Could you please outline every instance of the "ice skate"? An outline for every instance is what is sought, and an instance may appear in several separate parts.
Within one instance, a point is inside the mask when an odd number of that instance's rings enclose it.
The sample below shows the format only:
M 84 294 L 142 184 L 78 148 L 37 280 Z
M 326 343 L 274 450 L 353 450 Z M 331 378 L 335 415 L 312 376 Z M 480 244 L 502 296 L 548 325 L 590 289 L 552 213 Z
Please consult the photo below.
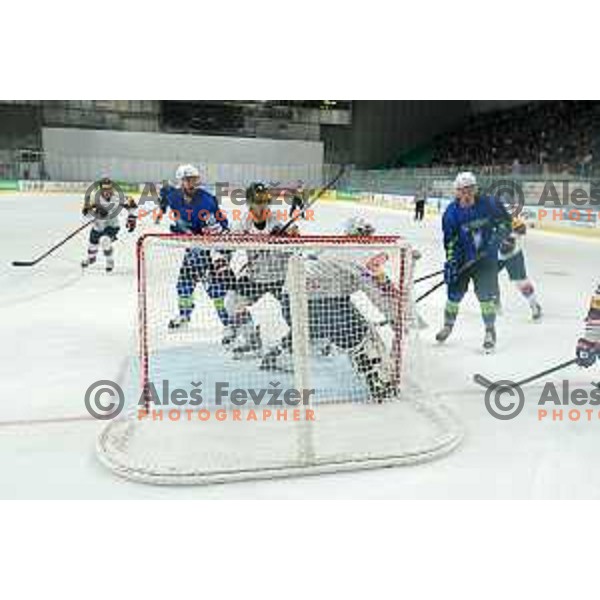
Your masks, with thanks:
M 444 343 L 452 333 L 453 327 L 449 325 L 444 325 L 444 327 L 437 333 L 435 338 L 438 343 Z
M 175 330 L 179 329 L 188 325 L 190 321 L 190 317 L 182 316 L 180 315 L 170 320 L 168 326 L 169 330 Z
M 496 344 L 496 332 L 494 326 L 487 326 L 485 332 L 483 346 L 484 353 L 488 354 L 493 352 L 495 348 Z
M 536 302 L 532 304 L 531 308 L 531 312 L 532 320 L 537 323 L 541 321 L 543 315 L 541 305 Z
M 92 265 L 96 262 L 96 257 L 87 257 L 89 258 L 83 260 L 81 263 L 81 267 L 84 269 L 85 269 Z

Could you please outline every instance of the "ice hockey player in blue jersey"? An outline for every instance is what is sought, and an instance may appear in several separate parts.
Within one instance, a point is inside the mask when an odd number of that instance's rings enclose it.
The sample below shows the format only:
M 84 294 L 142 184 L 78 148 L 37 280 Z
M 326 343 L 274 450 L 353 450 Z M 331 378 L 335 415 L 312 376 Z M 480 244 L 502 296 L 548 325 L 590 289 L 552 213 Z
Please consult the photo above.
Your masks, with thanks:
M 200 174 L 197 168 L 192 165 L 182 165 L 177 169 L 176 177 L 180 183 L 180 187 L 168 188 L 164 196 L 172 217 L 171 232 L 175 234 L 188 234 L 195 235 L 218 234 L 228 232 L 229 226 L 224 214 L 220 212 L 216 198 L 206 190 L 200 188 Z M 212 300 L 223 324 L 227 324 L 227 314 L 222 303 L 226 292 L 219 283 L 215 273 L 220 267 L 223 261 L 212 261 L 210 250 L 198 246 L 186 249 L 176 285 L 178 300 L 179 314 L 169 322 L 169 329 L 177 329 L 189 322 L 195 306 L 194 295 L 197 284 L 202 281 L 205 285 L 207 293 Z
M 444 313 L 444 325 L 435 338 L 440 343 L 446 341 L 453 329 L 459 311 L 459 307 L 471 281 L 480 304 L 481 313 L 485 329 L 483 348 L 485 352 L 492 352 L 496 343 L 495 321 L 496 317 L 496 298 L 498 286 L 498 251 L 500 243 L 512 232 L 512 221 L 503 204 L 496 198 L 477 193 L 477 184 L 475 176 L 469 172 L 463 172 L 458 175 L 455 181 L 456 199 L 449 205 L 444 213 L 442 221 L 446 261 L 444 267 L 444 276 L 447 287 L 447 300 Z

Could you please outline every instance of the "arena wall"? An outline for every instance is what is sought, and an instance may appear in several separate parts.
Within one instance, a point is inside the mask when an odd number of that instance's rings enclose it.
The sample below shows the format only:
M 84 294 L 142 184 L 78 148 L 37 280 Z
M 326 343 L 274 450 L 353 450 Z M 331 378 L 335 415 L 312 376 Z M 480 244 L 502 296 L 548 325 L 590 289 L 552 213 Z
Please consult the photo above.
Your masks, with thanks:
M 260 138 L 240 138 L 142 132 L 56 128 L 42 128 L 42 138 L 45 155 L 45 170 L 49 179 L 56 181 L 76 181 L 95 180 L 102 176 L 109 175 L 115 180 L 132 182 L 149 181 L 159 181 L 173 176 L 177 165 L 185 162 L 203 166 L 205 178 L 211 181 L 220 181 L 243 185 L 257 179 L 275 181 L 285 181 L 298 179 L 317 184 L 321 183 L 324 148 L 322 142 L 295 140 L 280 140 Z

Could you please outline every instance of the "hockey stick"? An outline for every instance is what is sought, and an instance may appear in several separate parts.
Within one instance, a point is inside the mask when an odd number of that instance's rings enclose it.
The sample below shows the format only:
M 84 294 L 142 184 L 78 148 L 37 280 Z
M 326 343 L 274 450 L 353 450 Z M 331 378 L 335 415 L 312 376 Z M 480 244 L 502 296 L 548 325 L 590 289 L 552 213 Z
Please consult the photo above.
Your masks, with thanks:
M 444 273 L 444 269 L 440 269 L 440 270 L 434 272 L 420 277 L 415 279 L 413 283 L 418 283 L 434 277 L 436 276 Z
M 445 280 L 443 280 L 437 284 L 421 295 L 415 299 L 415 303 L 419 303 L 445 284 Z
M 536 380 L 572 365 L 576 363 L 576 359 L 571 359 L 571 360 L 561 363 L 553 367 L 533 375 L 513 384 L 514 387 L 520 387 Z M 486 388 L 495 387 L 496 383 L 480 374 L 475 374 L 473 377 L 474 382 Z
M 458 276 L 460 276 L 482 260 L 486 255 L 482 255 L 466 263 L 460 268 L 458 272 Z M 446 283 L 445 280 L 443 280 L 415 299 L 415 304 L 421 301 L 427 297 Z
M 95 221 L 89 220 L 74 231 L 58 243 L 53 246 L 43 254 L 31 261 L 13 261 L 11 266 L 20 267 L 29 267 L 35 265 L 51 254 L 84 229 L 91 225 Z
M 281 235 L 295 222 L 301 217 L 304 216 L 305 212 L 311 207 L 328 191 L 338 182 L 343 175 L 346 169 L 346 165 L 342 165 L 335 177 L 326 184 L 307 204 L 299 213 L 290 218 L 288 222 L 284 224 L 281 228 L 276 231 L 276 235 Z

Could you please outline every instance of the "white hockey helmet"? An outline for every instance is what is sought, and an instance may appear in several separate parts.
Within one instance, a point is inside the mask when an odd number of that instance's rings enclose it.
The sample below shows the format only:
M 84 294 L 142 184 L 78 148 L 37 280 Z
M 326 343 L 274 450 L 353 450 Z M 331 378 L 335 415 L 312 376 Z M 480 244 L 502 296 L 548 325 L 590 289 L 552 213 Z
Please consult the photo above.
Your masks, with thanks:
M 347 221 L 344 228 L 345 235 L 352 236 L 369 236 L 375 234 L 375 228 L 367 219 L 362 216 L 354 216 Z
M 454 182 L 455 190 L 459 190 L 468 187 L 474 187 L 478 184 L 475 176 L 472 172 L 466 171 L 458 174 Z
M 195 177 L 200 178 L 200 170 L 193 165 L 189 164 L 180 165 L 177 169 L 175 176 L 178 181 L 180 181 L 185 178 L 191 177 Z

